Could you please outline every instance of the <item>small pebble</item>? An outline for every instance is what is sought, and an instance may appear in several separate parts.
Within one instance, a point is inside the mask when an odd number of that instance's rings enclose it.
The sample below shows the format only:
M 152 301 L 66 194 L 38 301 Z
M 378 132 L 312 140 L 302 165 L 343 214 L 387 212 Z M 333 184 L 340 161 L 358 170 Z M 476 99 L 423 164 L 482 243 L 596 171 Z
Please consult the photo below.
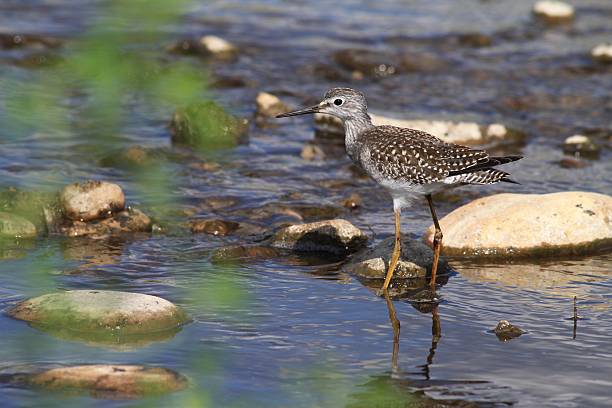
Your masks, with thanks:
M 273 117 L 281 113 L 286 112 L 290 110 L 278 97 L 272 94 L 264 92 L 260 92 L 256 98 L 257 112 L 256 110 L 257 115 L 267 117 Z
M 225 39 L 215 36 L 211 35 L 207 35 L 200 38 L 199 42 L 207 51 L 214 55 L 222 55 L 233 54 L 238 51 L 236 47 Z
M 612 43 L 602 43 L 593 48 L 590 53 L 592 58 L 597 61 L 603 63 L 612 63 Z
M 525 333 L 521 328 L 510 323 L 506 320 L 500 320 L 496 327 L 495 327 L 494 331 L 498 338 L 503 341 L 508 341 L 521 335 Z

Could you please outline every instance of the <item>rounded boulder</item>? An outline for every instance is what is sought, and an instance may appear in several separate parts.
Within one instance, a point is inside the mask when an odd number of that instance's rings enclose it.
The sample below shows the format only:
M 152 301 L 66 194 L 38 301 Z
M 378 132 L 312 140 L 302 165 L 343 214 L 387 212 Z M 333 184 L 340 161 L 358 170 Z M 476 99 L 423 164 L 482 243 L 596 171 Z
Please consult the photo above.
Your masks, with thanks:
M 83 183 L 74 183 L 65 187 L 60 194 L 60 198 L 63 210 L 66 217 L 73 220 L 88 221 L 100 218 L 105 218 L 110 216 L 114 213 L 123 210 L 125 206 L 125 196 L 120 186 L 116 184 L 99 181 L 88 181 Z
M 587 192 L 561 192 L 541 195 L 533 194 L 500 194 L 478 199 L 455 210 L 440 220 L 443 235 L 443 251 L 446 255 L 513 256 L 525 256 L 587 253 L 612 246 L 612 196 Z M 427 231 L 424 238 L 431 246 L 434 230 L 432 225 Z

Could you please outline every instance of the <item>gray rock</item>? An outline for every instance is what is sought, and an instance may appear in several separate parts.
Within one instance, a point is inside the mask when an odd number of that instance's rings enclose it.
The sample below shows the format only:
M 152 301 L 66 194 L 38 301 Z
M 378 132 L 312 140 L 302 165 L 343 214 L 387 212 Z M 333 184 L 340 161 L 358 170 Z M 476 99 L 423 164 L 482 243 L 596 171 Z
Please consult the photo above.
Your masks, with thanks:
M 123 365 L 99 364 L 97 365 L 87 365 L 63 367 L 51 369 L 32 375 L 27 380 L 28 385 L 55 391 L 86 392 L 96 398 L 129 399 L 164 394 L 181 390 L 187 387 L 188 381 L 185 377 L 169 369 L 158 367 L 149 367 L 137 365 Z
M 494 332 L 498 338 L 502 341 L 508 341 L 521 335 L 525 333 L 521 328 L 510 323 L 506 320 L 500 320 L 496 327 L 495 326 Z
M 115 336 L 125 336 L 157 332 L 174 329 L 185 323 L 188 319 L 186 314 L 179 308 L 167 300 L 154 296 L 136 293 L 100 290 L 75 290 L 44 295 L 21 302 L 9 310 L 8 314 L 14 318 L 26 321 L 38 327 L 52 330 L 61 328 L 76 332 L 97 333 L 103 338 L 105 334 Z
M 73 220 L 86 221 L 112 216 L 113 213 L 123 210 L 125 206 L 125 197 L 121 187 L 112 183 L 97 181 L 86 181 L 88 182 L 70 184 L 64 188 L 60 195 L 60 199 L 64 213 L 66 217 Z
M 26 238 L 35 237 L 37 233 L 36 227 L 33 223 L 26 219 L 17 215 L 5 212 L 0 212 L 0 238 Z
M 322 221 L 304 224 L 293 225 L 283 228 L 276 233 L 271 241 L 272 246 L 300 251 L 319 251 L 340 254 L 345 254 L 354 252 L 364 246 L 367 240 L 367 236 L 362 231 L 346 220 L 340 219 L 334 219 L 332 220 Z
M 441 227 L 444 234 L 443 243 L 443 252 L 449 256 L 472 255 L 498 257 L 573 254 L 588 253 L 610 247 L 612 243 L 612 196 L 588 192 L 561 192 L 549 194 L 499 194 L 478 199 L 455 210 L 440 220 Z M 434 231 L 432 225 L 425 234 L 426 241 L 431 244 Z
M 343 266 L 343 270 L 348 273 L 364 278 L 371 279 L 384 279 L 387 271 L 394 244 L 394 237 L 389 237 L 372 248 L 366 249 L 359 252 L 352 257 L 348 263 Z M 433 262 L 433 252 L 427 245 L 420 241 L 411 239 L 407 235 L 402 235 L 402 240 L 400 260 L 395 270 L 394 278 L 406 279 L 413 278 L 425 278 Z M 447 262 L 441 258 L 438 265 L 439 271 L 444 271 L 447 267 Z

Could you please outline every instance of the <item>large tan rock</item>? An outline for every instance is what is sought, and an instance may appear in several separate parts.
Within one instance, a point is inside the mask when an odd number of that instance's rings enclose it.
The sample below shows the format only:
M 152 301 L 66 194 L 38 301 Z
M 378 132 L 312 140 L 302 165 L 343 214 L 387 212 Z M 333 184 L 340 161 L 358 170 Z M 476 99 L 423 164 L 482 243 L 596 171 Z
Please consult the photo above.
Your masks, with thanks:
M 100 339 L 101 342 L 126 336 L 161 332 L 174 329 L 185 323 L 188 319 L 187 315 L 179 308 L 167 300 L 154 296 L 136 293 L 101 290 L 75 290 L 44 295 L 20 302 L 8 311 L 9 316 L 26 321 L 38 328 L 51 331 L 66 330 L 77 333 L 91 334 L 91 340 Z M 77 338 L 88 337 L 76 335 Z M 67 335 L 63 331 L 60 336 Z
M 29 385 L 57 391 L 73 391 L 89 392 L 91 396 L 98 398 L 127 399 L 163 394 L 177 391 L 185 388 L 188 384 L 188 380 L 183 376 L 169 369 L 157 367 L 148 367 L 136 365 L 108 365 L 91 365 L 73 366 L 50 369 L 31 376 L 28 380 Z
M 125 197 L 121 187 L 115 184 L 101 181 L 86 181 L 88 182 L 70 184 L 64 188 L 60 195 L 61 202 L 65 216 L 73 220 L 88 221 L 100 218 L 105 218 L 110 216 L 115 212 L 123 210 L 125 206 Z
M 300 251 L 321 251 L 342 254 L 354 252 L 364 246 L 367 240 L 367 236 L 358 228 L 346 220 L 340 219 L 335 219 L 310 223 L 293 225 L 283 228 L 276 233 L 271 242 L 272 246 Z
M 583 253 L 612 245 L 612 197 L 601 194 L 585 192 L 563 192 L 542 195 L 528 194 L 500 194 L 478 199 L 450 213 L 440 221 L 443 234 L 443 252 L 448 255 L 515 256 L 573 253 Z M 433 234 L 433 225 L 425 234 L 426 241 L 431 245 Z

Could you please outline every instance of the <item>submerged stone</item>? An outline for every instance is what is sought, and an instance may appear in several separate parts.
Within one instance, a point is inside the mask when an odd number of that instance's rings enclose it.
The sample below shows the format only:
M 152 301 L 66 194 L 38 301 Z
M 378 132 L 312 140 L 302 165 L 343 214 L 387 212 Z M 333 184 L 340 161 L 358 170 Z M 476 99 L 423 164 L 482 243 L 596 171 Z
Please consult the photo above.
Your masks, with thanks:
M 89 221 L 101 218 L 106 218 L 110 216 L 114 213 L 123 210 L 125 206 L 125 196 L 120 186 L 116 184 L 100 181 L 88 181 L 81 183 L 74 183 L 65 187 L 60 194 L 60 200 L 63 208 L 64 214 L 68 219 L 83 221 Z
M 118 344 L 143 341 L 138 336 L 158 338 L 167 338 L 169 332 L 171 337 L 188 319 L 187 315 L 178 307 L 166 300 L 155 296 L 136 293 L 101 290 L 75 290 L 44 295 L 20 302 L 8 311 L 9 315 L 17 319 L 26 321 L 35 327 L 60 337 L 105 344 L 105 343 Z
M 165 394 L 181 390 L 187 387 L 188 379 L 176 372 L 165 368 L 133 365 L 96 364 L 64 367 L 51 369 L 32 375 L 27 380 L 28 385 L 55 391 L 72 392 L 86 392 L 96 398 L 129 399 Z
M 174 113 L 170 125 L 172 143 L 176 145 L 194 147 L 200 149 L 227 148 L 246 141 L 247 121 L 238 119 L 229 114 L 221 107 L 211 100 L 192 104 L 179 109 Z
M 191 233 L 205 233 L 218 236 L 224 236 L 232 233 L 236 231 L 241 226 L 238 222 L 222 220 L 218 219 L 211 219 L 207 220 L 192 220 L 190 223 Z
M 278 257 L 281 253 L 278 249 L 270 247 L 253 245 L 236 245 L 226 247 L 218 248 L 213 251 L 211 259 L 213 263 L 233 262 L 240 261 L 245 261 L 263 259 L 269 259 Z
M 37 231 L 35 225 L 27 219 L 11 213 L 4 212 L 0 212 L 0 239 L 7 238 L 28 238 L 37 236 Z
M 211 35 L 207 35 L 196 39 L 197 38 L 184 39 L 170 45 L 167 50 L 173 53 L 186 55 L 190 55 L 206 57 L 213 57 L 220 60 L 231 60 L 235 58 L 238 52 L 238 48 L 225 39 Z
M 364 246 L 367 240 L 367 236 L 362 231 L 346 220 L 340 219 L 329 220 L 303 224 L 292 225 L 281 229 L 273 237 L 271 242 L 272 246 L 306 252 L 315 252 L 319 251 L 337 254 L 346 254 L 354 252 Z
M 551 255 L 556 254 L 583 254 L 612 247 L 612 196 L 587 192 L 561 192 L 549 194 L 499 194 L 478 199 L 455 210 L 440 220 L 441 227 L 444 234 L 443 243 L 443 252 L 447 255 L 473 255 L 494 257 Z M 425 234 L 426 241 L 431 245 L 434 230 L 432 225 Z

